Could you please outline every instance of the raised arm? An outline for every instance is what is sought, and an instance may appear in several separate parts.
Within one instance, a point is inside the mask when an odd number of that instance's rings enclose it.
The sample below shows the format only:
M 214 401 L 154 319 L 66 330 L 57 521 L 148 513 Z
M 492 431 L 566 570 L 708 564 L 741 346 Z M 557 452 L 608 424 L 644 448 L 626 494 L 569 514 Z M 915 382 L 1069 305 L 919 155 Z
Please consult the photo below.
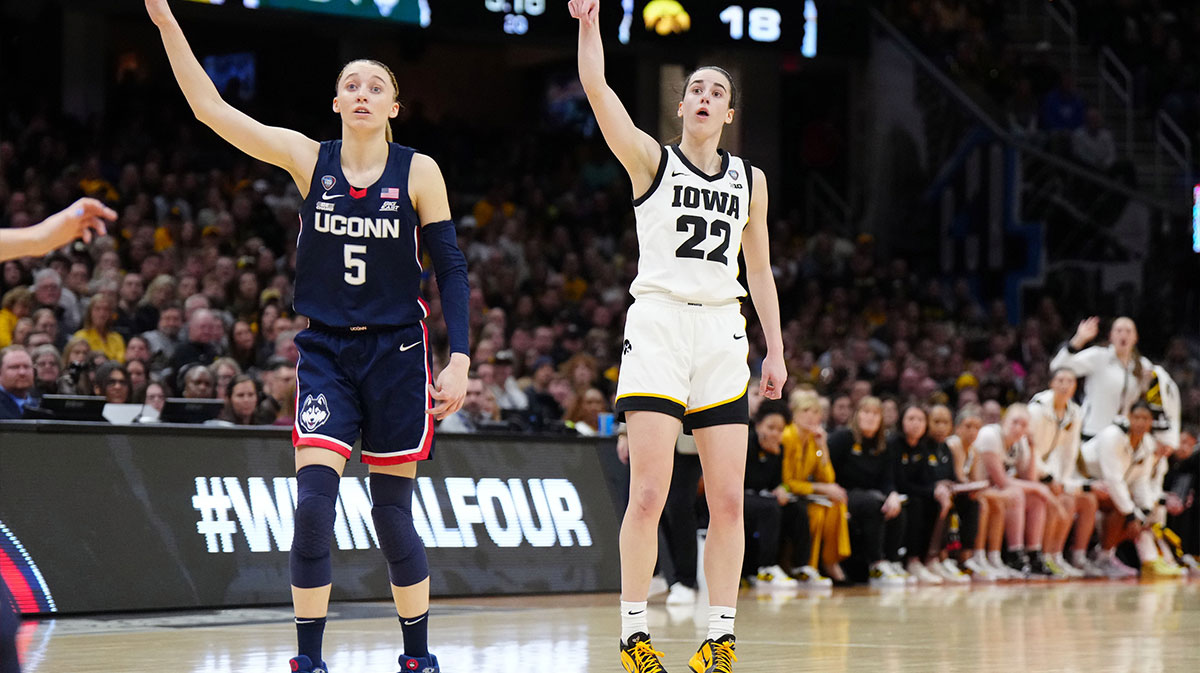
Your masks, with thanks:
M 758 167 L 751 167 L 751 201 L 749 211 L 749 222 L 743 234 L 742 243 L 746 266 L 746 275 L 749 292 L 761 325 L 766 343 L 767 353 L 762 365 L 762 373 L 760 379 L 760 394 L 771 399 L 780 399 L 787 377 L 783 348 L 778 297 L 769 255 L 770 251 L 767 221 L 768 198 L 765 174 Z
M 642 195 L 650 188 L 662 156 L 661 147 L 656 140 L 636 127 L 624 106 L 605 80 L 604 56 L 598 18 L 600 0 L 570 0 L 569 5 L 571 15 L 579 20 L 578 65 L 580 79 L 603 135 L 611 150 L 627 171 L 631 179 L 636 197 Z
M 67 208 L 46 218 L 43 222 L 26 228 L 0 230 L 0 261 L 44 254 L 82 237 L 85 243 L 90 243 L 93 235 L 104 235 L 106 231 L 105 220 L 114 221 L 118 214 L 94 198 L 82 198 Z
M 303 195 L 307 195 L 320 144 L 299 133 L 288 129 L 264 125 L 225 102 L 192 51 L 166 0 L 144 0 L 149 15 L 159 30 L 175 77 L 196 118 L 233 145 L 250 156 L 288 171 Z

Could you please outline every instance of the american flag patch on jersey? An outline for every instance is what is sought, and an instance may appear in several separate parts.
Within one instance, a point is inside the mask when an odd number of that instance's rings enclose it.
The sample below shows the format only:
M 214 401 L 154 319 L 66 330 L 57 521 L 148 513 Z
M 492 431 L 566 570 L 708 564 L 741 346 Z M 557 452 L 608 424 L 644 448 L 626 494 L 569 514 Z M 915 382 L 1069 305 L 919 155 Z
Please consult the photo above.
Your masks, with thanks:
M 385 188 L 381 190 L 380 198 L 385 199 L 399 199 L 400 196 L 399 189 L 395 187 Z

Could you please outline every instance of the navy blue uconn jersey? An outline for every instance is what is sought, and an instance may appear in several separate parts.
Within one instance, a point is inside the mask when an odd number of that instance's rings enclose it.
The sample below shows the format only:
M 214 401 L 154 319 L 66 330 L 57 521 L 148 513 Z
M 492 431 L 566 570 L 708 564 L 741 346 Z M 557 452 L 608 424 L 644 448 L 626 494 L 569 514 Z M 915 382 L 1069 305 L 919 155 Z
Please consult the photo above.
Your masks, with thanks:
M 361 190 L 350 186 L 340 166 L 341 140 L 322 142 L 306 200 L 301 209 L 301 227 L 297 245 L 295 311 L 325 325 L 341 328 L 364 326 L 396 326 L 416 324 L 428 315 L 427 305 L 420 295 L 421 268 L 419 243 L 420 222 L 410 200 L 408 190 L 411 161 L 416 150 L 390 142 L 386 168 L 376 183 Z

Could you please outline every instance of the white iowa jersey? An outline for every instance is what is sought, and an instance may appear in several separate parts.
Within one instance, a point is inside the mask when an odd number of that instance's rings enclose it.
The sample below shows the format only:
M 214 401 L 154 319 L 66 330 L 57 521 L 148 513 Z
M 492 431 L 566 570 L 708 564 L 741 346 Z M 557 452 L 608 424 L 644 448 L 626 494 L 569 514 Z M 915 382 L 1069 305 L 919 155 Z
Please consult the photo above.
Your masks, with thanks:
M 751 165 L 746 161 L 722 151 L 721 167 L 715 176 L 706 175 L 685 158 L 677 145 L 665 146 L 659 168 L 649 191 L 634 201 L 639 251 L 638 273 L 629 290 L 635 298 L 650 293 L 665 294 L 681 300 L 700 303 L 727 303 L 745 295 L 746 291 L 738 281 L 742 231 L 748 222 L 752 185 Z

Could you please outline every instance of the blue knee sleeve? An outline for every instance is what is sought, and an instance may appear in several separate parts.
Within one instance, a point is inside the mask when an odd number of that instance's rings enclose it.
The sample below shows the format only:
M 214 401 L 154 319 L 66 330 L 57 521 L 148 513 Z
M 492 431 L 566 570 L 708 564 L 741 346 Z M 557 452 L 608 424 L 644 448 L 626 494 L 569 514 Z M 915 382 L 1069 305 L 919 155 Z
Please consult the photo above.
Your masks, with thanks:
M 297 492 L 298 500 L 294 522 L 294 533 L 289 560 L 292 585 L 299 588 L 314 588 L 329 585 L 332 581 L 332 565 L 330 553 L 335 517 L 335 506 L 340 478 L 334 469 L 321 465 L 309 465 L 297 471 Z
M 402 587 L 414 585 L 428 577 L 428 564 L 424 545 L 414 527 L 411 510 L 415 479 L 377 473 L 371 473 L 369 484 L 373 504 L 372 514 L 379 543 L 388 564 L 390 582 L 395 586 Z

